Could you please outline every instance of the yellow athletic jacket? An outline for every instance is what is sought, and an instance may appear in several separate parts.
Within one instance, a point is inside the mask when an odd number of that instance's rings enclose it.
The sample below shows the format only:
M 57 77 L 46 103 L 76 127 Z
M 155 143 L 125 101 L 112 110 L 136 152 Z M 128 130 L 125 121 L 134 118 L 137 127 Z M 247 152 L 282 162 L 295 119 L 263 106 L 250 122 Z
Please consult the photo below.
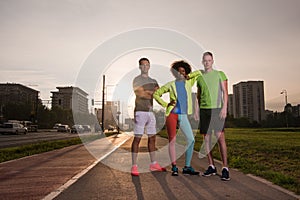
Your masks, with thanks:
M 168 116 L 171 112 L 174 107 L 174 105 L 169 105 L 169 107 L 167 102 L 166 102 L 161 98 L 162 94 L 169 92 L 170 99 L 170 103 L 172 100 L 176 102 L 177 98 L 177 93 L 176 89 L 175 80 L 170 82 L 169 82 L 164 85 L 155 91 L 153 95 L 154 99 L 162 106 L 167 109 L 166 110 L 165 115 Z M 187 94 L 187 111 L 189 115 L 192 114 L 193 109 L 192 104 L 192 87 L 196 81 L 198 77 L 198 76 L 202 75 L 201 71 L 199 70 L 198 70 L 188 74 L 189 80 L 186 80 L 185 83 L 185 87 Z

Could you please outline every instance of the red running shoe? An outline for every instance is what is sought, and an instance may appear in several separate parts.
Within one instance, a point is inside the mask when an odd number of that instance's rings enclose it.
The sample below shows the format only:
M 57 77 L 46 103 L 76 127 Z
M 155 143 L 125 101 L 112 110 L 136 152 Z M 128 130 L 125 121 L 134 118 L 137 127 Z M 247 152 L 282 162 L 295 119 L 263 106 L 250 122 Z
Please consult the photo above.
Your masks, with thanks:
M 150 164 L 150 171 L 162 171 L 160 172 L 165 171 L 166 171 L 166 168 L 161 167 L 157 162 L 154 164 Z
M 138 168 L 137 165 L 133 165 L 135 166 L 132 166 L 131 171 L 131 175 L 134 176 L 139 176 Z

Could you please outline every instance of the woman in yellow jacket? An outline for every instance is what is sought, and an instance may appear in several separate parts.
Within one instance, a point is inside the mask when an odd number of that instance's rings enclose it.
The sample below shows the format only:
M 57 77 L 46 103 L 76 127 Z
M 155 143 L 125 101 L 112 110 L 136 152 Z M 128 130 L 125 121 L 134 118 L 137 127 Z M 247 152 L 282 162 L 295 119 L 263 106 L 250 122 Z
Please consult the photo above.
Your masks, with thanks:
M 179 122 L 180 128 L 186 138 L 187 144 L 185 158 L 185 165 L 182 172 L 184 174 L 195 175 L 199 175 L 199 172 L 195 171 L 191 166 L 191 162 L 195 140 L 190 123 L 188 119 L 188 115 L 192 114 L 193 107 L 192 104 L 192 87 L 196 81 L 197 77 L 203 74 L 199 70 L 191 73 L 191 66 L 187 62 L 183 61 L 175 61 L 171 66 L 171 71 L 175 78 L 175 80 L 167 83 L 154 92 L 153 96 L 156 101 L 161 105 L 166 108 L 166 123 L 168 135 L 169 143 L 169 155 L 171 160 L 172 166 L 172 176 L 178 176 L 178 169 L 176 165 L 176 153 L 175 149 L 176 137 L 176 130 L 177 122 Z M 170 99 L 169 103 L 165 102 L 161 97 L 164 93 L 169 93 Z

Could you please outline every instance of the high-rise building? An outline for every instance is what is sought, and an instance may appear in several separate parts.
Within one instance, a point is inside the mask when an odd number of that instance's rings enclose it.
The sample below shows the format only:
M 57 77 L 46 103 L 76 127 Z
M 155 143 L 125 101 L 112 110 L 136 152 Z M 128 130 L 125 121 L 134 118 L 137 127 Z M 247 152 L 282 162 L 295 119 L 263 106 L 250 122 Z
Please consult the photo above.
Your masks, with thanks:
M 228 109 L 228 114 L 233 116 L 234 110 L 233 98 L 233 94 L 228 94 L 228 106 L 227 111 Z
M 13 103 L 17 104 L 24 103 L 31 104 L 35 104 L 38 97 L 39 91 L 37 91 L 33 89 L 20 84 L 14 83 L 1 83 L 0 86 L 0 100 L 1 104 Z
M 265 110 L 264 89 L 264 85 L 263 81 L 248 81 L 246 82 L 241 82 L 234 85 L 233 86 L 233 112 L 234 118 L 246 117 L 247 118 L 251 121 L 255 121 L 260 122 L 264 119 L 265 119 Z
M 73 110 L 73 112 L 86 113 L 88 113 L 88 97 L 87 99 L 88 94 L 86 92 L 79 88 L 70 86 L 71 87 L 55 87 L 60 91 L 51 92 L 52 94 L 51 99 L 52 97 L 52 108 L 56 106 L 61 108 L 65 110 Z

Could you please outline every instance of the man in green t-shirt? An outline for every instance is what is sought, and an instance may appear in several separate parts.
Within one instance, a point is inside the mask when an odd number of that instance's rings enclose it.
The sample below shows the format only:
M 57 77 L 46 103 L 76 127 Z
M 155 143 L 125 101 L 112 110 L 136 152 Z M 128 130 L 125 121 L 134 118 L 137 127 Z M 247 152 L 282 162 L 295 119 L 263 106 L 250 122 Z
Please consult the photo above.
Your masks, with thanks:
M 227 78 L 224 72 L 216 70 L 212 67 L 214 62 L 213 58 L 213 54 L 210 52 L 205 52 L 202 59 L 202 63 L 204 66 L 204 71 L 203 75 L 198 77 L 197 82 L 197 86 L 198 90 L 197 94 L 200 110 L 200 119 L 199 126 L 200 132 L 203 136 L 205 143 L 205 149 L 207 153 L 209 165 L 208 169 L 204 172 L 203 176 L 207 176 L 216 175 L 217 171 L 214 162 L 211 150 L 212 150 L 212 146 L 211 141 L 212 133 L 214 133 L 217 139 L 223 163 L 221 179 L 226 181 L 230 180 L 228 167 L 227 160 L 227 149 L 225 139 L 224 129 L 224 125 L 227 114 L 228 92 L 228 87 Z

